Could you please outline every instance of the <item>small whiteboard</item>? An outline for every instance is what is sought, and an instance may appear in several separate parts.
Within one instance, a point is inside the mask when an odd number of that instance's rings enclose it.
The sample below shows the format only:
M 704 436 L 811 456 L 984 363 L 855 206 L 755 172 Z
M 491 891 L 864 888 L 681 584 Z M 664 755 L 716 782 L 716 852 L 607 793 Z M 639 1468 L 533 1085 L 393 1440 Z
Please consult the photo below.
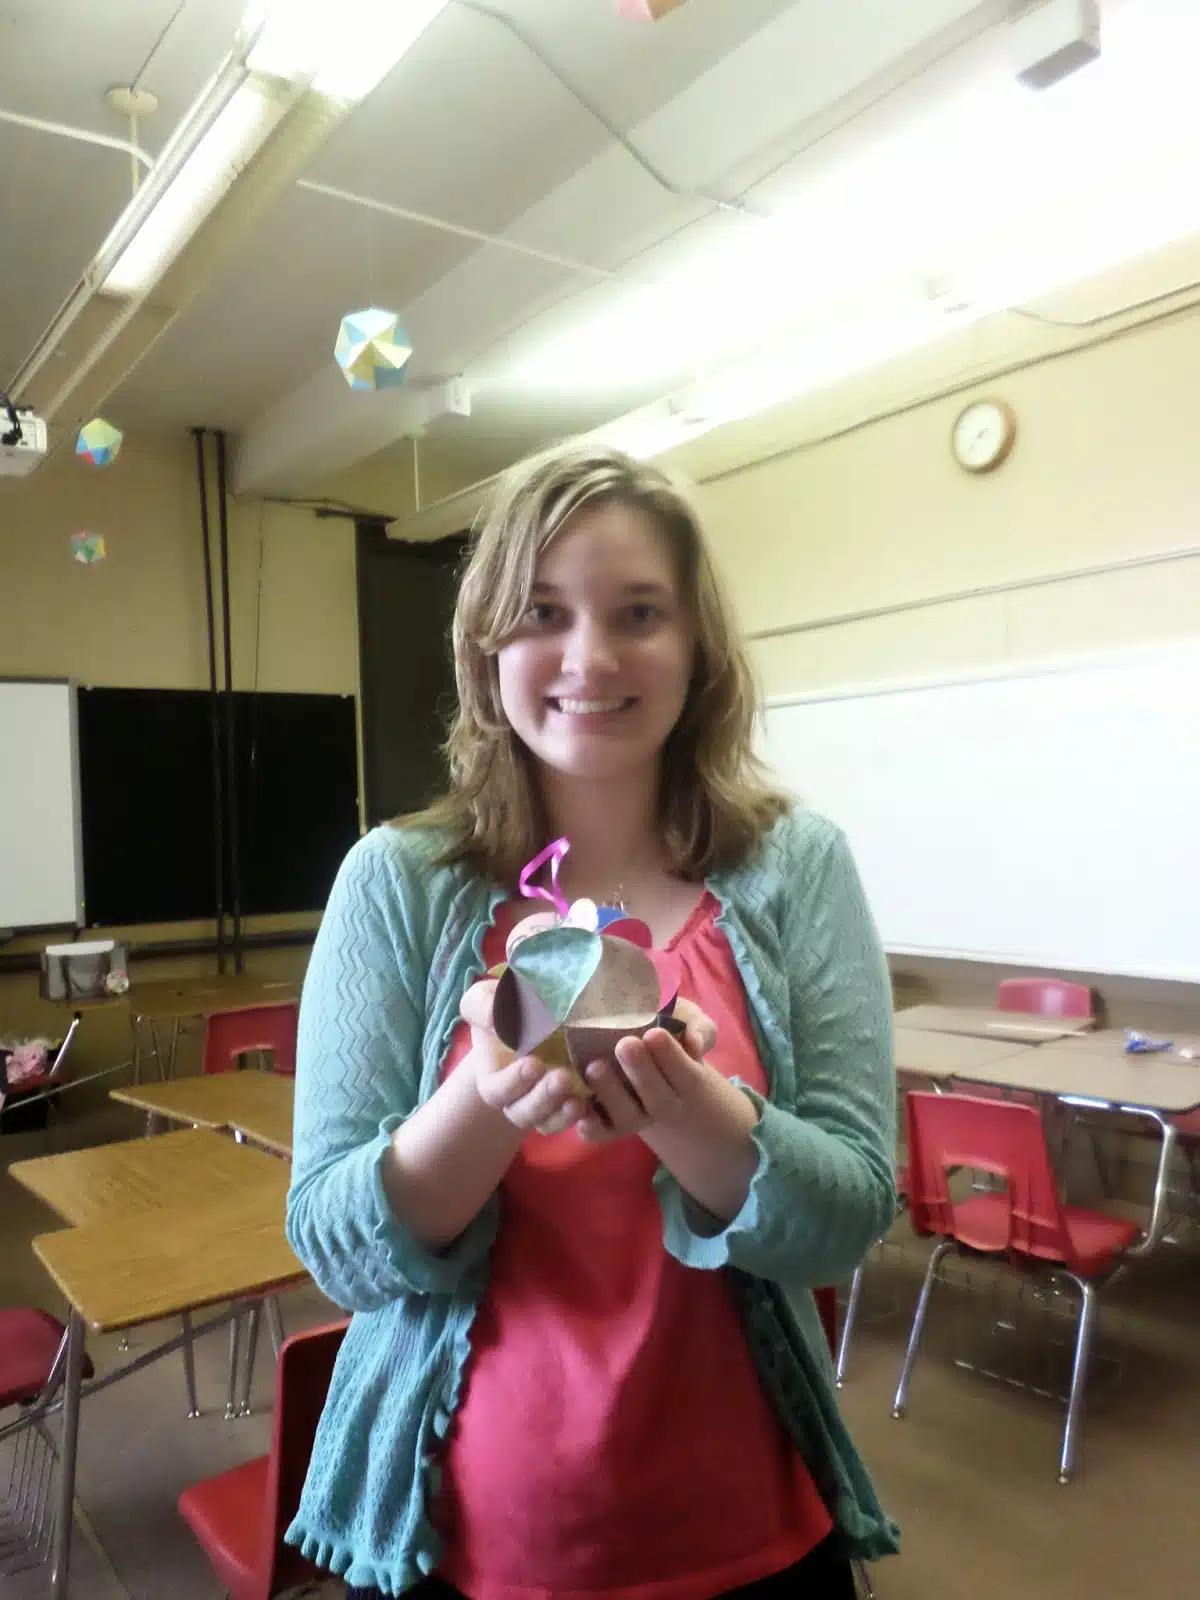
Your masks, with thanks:
M 0 679 L 0 930 L 70 925 L 84 925 L 75 689 L 74 684 Z
M 886 947 L 891 952 L 1200 983 L 1200 640 L 1163 648 L 1008 669 L 963 680 L 851 690 L 774 703 L 767 710 L 761 751 L 781 782 L 846 829 Z

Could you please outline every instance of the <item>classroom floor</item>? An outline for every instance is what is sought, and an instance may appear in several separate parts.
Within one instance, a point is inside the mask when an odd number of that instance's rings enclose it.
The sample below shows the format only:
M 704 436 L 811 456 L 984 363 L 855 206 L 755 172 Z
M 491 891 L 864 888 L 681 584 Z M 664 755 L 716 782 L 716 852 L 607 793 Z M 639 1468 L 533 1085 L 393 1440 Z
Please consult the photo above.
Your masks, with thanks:
M 872 1569 L 877 1600 L 1127 1600 L 1146 1589 L 1159 1600 L 1192 1600 L 1200 1590 L 1200 1558 L 1195 1539 L 1200 1409 L 1200 1251 L 1171 1247 L 1127 1276 L 1101 1308 L 1099 1356 L 1085 1430 L 1082 1480 L 1065 1489 L 1055 1481 L 1062 1411 L 1051 1401 L 955 1367 L 959 1358 L 1051 1387 L 1063 1377 L 1067 1328 L 1059 1302 L 974 1269 L 956 1274 L 933 1308 L 905 1422 L 891 1420 L 890 1405 L 922 1264 L 922 1250 L 900 1223 L 896 1240 L 874 1259 L 843 1398 L 843 1408 L 903 1535 L 903 1555 Z M 174 1507 L 184 1486 L 267 1449 L 272 1373 L 265 1355 L 258 1365 L 255 1416 L 232 1423 L 223 1418 L 228 1341 L 222 1332 L 200 1341 L 196 1355 L 203 1418 L 187 1421 L 181 1360 L 173 1356 L 84 1403 L 77 1494 L 96 1543 L 77 1526 L 71 1593 L 81 1600 L 216 1600 L 222 1591 Z M 62 1308 L 27 1246 L 31 1236 L 52 1226 L 52 1218 L 5 1174 L 0 1180 L 0 1304 L 39 1303 L 61 1314 Z M 330 1309 L 314 1289 L 285 1297 L 288 1331 L 325 1319 Z M 46 1594 L 45 1570 L 5 1584 L 5 1600 L 33 1600 Z M 90 1351 L 101 1373 L 122 1359 L 113 1339 L 92 1341 Z M 46 1149 L 6 1138 L 0 1150 L 5 1162 Z M 152 1330 L 136 1331 L 134 1351 L 152 1343 Z M 108 1137 L 138 1130 L 107 1119 Z

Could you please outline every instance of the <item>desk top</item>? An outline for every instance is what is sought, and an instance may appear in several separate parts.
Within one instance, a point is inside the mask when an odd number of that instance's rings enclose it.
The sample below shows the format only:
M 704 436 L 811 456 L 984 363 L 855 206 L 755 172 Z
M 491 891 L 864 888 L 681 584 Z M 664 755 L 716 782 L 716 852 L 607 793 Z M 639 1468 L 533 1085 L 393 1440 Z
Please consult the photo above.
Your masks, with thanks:
M 88 999 L 65 999 L 59 1003 L 78 1013 L 119 1007 L 139 1017 L 168 1020 L 207 1016 L 255 1005 L 294 1003 L 298 998 L 301 983 L 294 979 L 265 979 L 243 974 L 225 974 L 191 978 L 133 982 L 125 994 Z
M 109 1216 L 103 1221 L 33 1238 L 33 1249 L 66 1299 L 95 1331 L 112 1331 L 302 1281 L 306 1274 L 286 1242 L 283 1197 L 261 1192 L 225 1199 L 201 1212 L 185 1206 Z M 165 1144 L 172 1134 L 146 1143 Z M 286 1174 L 284 1163 L 272 1162 Z
M 133 1015 L 161 1019 L 207 1016 L 255 1005 L 293 1003 L 298 999 L 299 983 L 292 979 L 268 980 L 242 975 L 226 975 L 183 980 L 160 980 L 133 984 L 122 998 Z
M 1172 1029 L 1150 1028 L 1138 1030 L 1157 1038 L 1172 1040 L 1172 1050 L 1164 1052 L 1127 1054 L 1125 1049 L 1126 1033 L 1124 1029 L 1110 1028 L 1060 1041 L 1061 1048 L 1068 1049 L 1073 1053 L 1081 1051 L 1089 1055 L 1102 1055 L 1144 1064 L 1151 1060 L 1187 1065 L 1187 1059 L 1179 1054 L 1182 1049 L 1195 1051 L 1197 1058 L 1192 1064 L 1200 1067 L 1200 1034 L 1180 1032 Z
M 291 1171 L 286 1163 L 211 1130 L 186 1130 L 146 1139 L 141 1138 L 16 1162 L 9 1167 L 11 1175 L 69 1223 L 80 1226 L 95 1224 L 109 1227 L 133 1212 L 185 1211 L 202 1221 L 216 1206 L 234 1198 L 269 1198 L 282 1216 Z
M 950 1007 L 929 1004 L 911 1007 L 896 1014 L 896 1027 L 1030 1044 L 1041 1044 L 1092 1031 L 1094 1019 L 1046 1017 L 979 1007 Z
M 232 1128 L 254 1142 L 285 1156 L 291 1154 L 295 1080 L 285 1075 L 253 1070 L 242 1070 L 174 1080 L 166 1083 L 140 1085 L 110 1090 L 110 1098 L 157 1116 L 211 1128 Z
M 897 1025 L 894 1036 L 894 1057 L 896 1070 L 935 1081 L 976 1076 L 999 1061 L 1015 1063 L 1023 1057 L 1037 1053 L 1033 1046 L 1007 1041 L 923 1030 Z
M 1166 1059 L 1158 1056 L 1121 1056 L 1090 1054 L 1081 1049 L 1053 1044 L 1022 1052 L 1021 1056 L 998 1059 L 957 1075 L 988 1084 L 1056 1096 L 1070 1095 L 1089 1098 L 1116 1106 L 1144 1107 L 1166 1114 L 1178 1114 L 1200 1108 L 1200 1063 Z

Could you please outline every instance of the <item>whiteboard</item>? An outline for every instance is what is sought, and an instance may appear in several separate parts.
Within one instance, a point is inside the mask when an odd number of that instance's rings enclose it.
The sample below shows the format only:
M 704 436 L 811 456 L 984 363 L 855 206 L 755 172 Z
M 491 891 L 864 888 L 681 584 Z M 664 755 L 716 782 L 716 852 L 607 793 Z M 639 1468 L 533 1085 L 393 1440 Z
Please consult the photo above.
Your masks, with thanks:
M 773 702 L 767 707 L 760 750 L 782 784 L 846 829 L 886 948 L 891 952 L 1200 982 L 1200 643 L 1199 639 L 1166 648 L 1010 668 L 969 679 L 858 689 Z
M 65 682 L 37 682 L 0 679 L 0 930 L 83 923 L 82 861 L 78 775 L 75 686 Z

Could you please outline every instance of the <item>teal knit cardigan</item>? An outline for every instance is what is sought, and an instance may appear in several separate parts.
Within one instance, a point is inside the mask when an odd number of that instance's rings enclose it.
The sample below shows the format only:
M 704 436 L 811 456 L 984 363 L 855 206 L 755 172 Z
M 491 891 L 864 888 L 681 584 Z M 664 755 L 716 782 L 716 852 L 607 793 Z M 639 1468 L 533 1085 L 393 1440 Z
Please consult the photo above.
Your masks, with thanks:
M 463 1388 L 472 1322 L 486 1285 L 490 1247 L 503 1220 L 496 1195 L 448 1250 L 433 1255 L 391 1211 L 380 1180 L 381 1159 L 394 1129 L 436 1090 L 464 991 L 482 970 L 482 939 L 505 892 L 462 866 L 434 867 L 437 840 L 424 830 L 389 826 L 372 831 L 352 849 L 339 872 L 312 952 L 301 1003 L 292 1179 L 287 1208 L 287 1238 L 326 1296 L 353 1315 L 336 1367 L 289 1542 L 347 1582 L 398 1596 L 437 1568 L 441 1549 L 430 1515 L 439 1484 L 439 1456 Z M 890 984 L 878 940 L 845 839 L 825 818 L 800 810 L 781 819 L 745 864 L 708 880 L 746 990 L 768 1089 L 753 1136 L 759 1157 L 747 1200 L 727 1227 L 699 1212 L 665 1169 L 655 1178 L 666 1250 L 687 1267 L 728 1272 L 762 1381 L 814 1476 L 850 1555 L 873 1559 L 896 1550 L 897 1540 L 838 1413 L 829 1353 L 810 1289 L 846 1279 L 893 1218 L 895 1113 Z

